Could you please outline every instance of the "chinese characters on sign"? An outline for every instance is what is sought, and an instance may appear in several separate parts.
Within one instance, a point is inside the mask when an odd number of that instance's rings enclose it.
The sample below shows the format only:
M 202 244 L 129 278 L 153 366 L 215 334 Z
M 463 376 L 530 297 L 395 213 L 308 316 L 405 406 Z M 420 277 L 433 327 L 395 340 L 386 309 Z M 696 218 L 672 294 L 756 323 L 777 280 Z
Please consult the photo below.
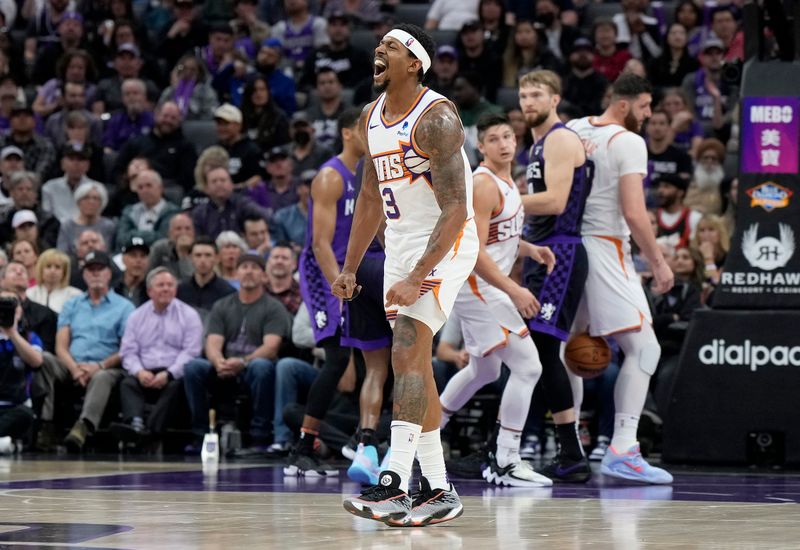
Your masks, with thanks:
M 800 97 L 748 97 L 743 100 L 742 125 L 742 142 L 741 171 L 745 173 L 796 173 L 798 169 L 798 128 L 800 124 Z

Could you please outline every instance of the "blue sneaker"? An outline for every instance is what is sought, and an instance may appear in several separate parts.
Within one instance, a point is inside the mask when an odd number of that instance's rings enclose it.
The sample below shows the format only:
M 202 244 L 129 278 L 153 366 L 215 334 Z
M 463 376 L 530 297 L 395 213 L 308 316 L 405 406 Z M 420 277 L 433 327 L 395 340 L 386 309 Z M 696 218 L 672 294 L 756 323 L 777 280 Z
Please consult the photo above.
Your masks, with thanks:
M 639 444 L 637 443 L 624 452 L 619 454 L 613 446 L 609 446 L 601 463 L 601 474 L 621 479 L 652 484 L 669 484 L 673 482 L 673 476 L 665 470 L 651 465 L 645 461 L 640 452 Z
M 377 450 L 375 446 L 364 446 L 361 442 L 357 447 L 355 456 L 352 463 L 347 471 L 348 477 L 352 480 L 367 485 L 378 485 L 378 475 L 381 470 L 379 464 Z

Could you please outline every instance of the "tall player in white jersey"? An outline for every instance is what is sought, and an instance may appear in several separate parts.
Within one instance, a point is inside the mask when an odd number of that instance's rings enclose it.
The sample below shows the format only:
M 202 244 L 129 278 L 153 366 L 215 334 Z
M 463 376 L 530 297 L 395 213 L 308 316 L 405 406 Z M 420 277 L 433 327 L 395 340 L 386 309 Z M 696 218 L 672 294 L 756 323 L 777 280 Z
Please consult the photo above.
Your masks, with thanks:
M 443 411 L 442 429 L 453 413 L 459 410 L 481 387 L 499 378 L 502 362 L 508 366 L 510 373 L 500 401 L 497 447 L 483 473 L 484 478 L 494 484 L 527 487 L 552 486 L 552 480 L 537 473 L 519 455 L 520 437 L 526 421 L 534 388 L 542 372 L 542 365 L 522 314 L 529 318 L 534 317 L 540 308 L 535 295 L 508 277 L 519 253 L 549 265 L 550 271 L 555 263 L 555 257 L 549 248 L 536 246 L 521 240 L 524 216 L 520 194 L 510 174 L 516 148 L 516 140 L 510 123 L 504 115 L 488 114 L 477 121 L 478 147 L 485 160 L 473 173 L 475 218 L 481 247 L 475 269 L 459 293 L 453 310 L 460 318 L 465 347 L 470 355 L 469 364 L 450 379 L 440 398 Z
M 610 106 L 600 117 L 590 117 L 570 122 L 569 126 L 582 138 L 589 158 L 595 165 L 594 183 L 585 207 L 582 229 L 583 242 L 587 252 L 589 268 L 585 289 L 573 330 L 580 333 L 586 330 L 593 336 L 614 335 L 625 357 L 615 388 L 615 425 L 613 438 L 601 465 L 601 472 L 612 477 L 657 484 L 672 483 L 672 476 L 663 469 L 651 466 L 641 456 L 637 439 L 638 420 L 643 408 L 651 377 L 659 361 L 660 347 L 652 327 L 650 310 L 631 258 L 630 241 L 631 236 L 652 266 L 654 279 L 653 290 L 659 294 L 668 291 L 673 286 L 673 275 L 656 243 L 645 207 L 643 179 L 647 172 L 647 150 L 643 138 L 638 134 L 644 121 L 651 113 L 652 90 L 646 79 L 625 73 L 614 83 Z
M 464 131 L 456 109 L 450 101 L 420 84 L 431 63 L 435 48 L 432 39 L 418 26 L 402 24 L 388 32 L 375 50 L 374 85 L 383 93 L 363 110 L 361 131 L 372 161 L 365 164 L 364 179 L 356 205 L 345 263 L 331 290 L 342 299 L 349 299 L 358 291 L 357 268 L 384 217 L 386 221 L 384 286 L 386 314 L 393 326 L 392 362 L 394 374 L 393 418 L 391 430 L 391 456 L 387 470 L 380 473 L 379 483 L 344 501 L 344 507 L 353 514 L 399 526 L 419 526 L 456 519 L 463 511 L 458 495 L 447 479 L 439 430 L 441 411 L 432 371 L 432 338 L 448 317 L 459 290 L 475 265 L 479 247 L 472 209 L 472 177 L 463 147 Z M 420 491 L 411 499 L 407 492 L 415 454 L 421 467 Z

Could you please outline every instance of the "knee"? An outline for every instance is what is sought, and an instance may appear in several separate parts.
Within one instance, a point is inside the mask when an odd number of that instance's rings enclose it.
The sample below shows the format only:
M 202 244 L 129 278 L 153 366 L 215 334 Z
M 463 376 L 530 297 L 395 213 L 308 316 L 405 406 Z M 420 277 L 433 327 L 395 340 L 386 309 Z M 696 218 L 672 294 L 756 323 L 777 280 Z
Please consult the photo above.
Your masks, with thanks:
M 258 358 L 250 361 L 247 365 L 248 374 L 254 379 L 261 381 L 273 377 L 276 369 L 275 364 L 270 359 Z
M 138 389 L 140 383 L 137 377 L 132 375 L 126 375 L 123 379 L 121 383 L 121 387 L 123 390 L 128 389 Z
M 91 384 L 96 385 L 98 384 L 105 385 L 105 384 L 112 385 L 117 381 L 116 373 L 108 370 L 98 370 L 92 377 L 90 381 Z
M 185 364 L 184 371 L 184 378 L 188 381 L 195 381 L 205 379 L 210 372 L 212 367 L 209 361 L 202 359 L 194 359 Z

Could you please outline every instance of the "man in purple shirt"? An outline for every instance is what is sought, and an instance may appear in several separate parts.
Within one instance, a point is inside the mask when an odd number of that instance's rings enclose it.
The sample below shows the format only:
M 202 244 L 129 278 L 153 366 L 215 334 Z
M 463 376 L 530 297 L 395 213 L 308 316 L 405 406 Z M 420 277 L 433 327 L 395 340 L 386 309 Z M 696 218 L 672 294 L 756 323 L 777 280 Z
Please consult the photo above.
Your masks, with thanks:
M 135 310 L 130 316 L 122 339 L 120 354 L 126 375 L 121 384 L 121 408 L 126 423 L 113 423 L 110 430 L 118 439 L 136 444 L 151 434 L 162 434 L 170 416 L 171 409 L 175 404 L 182 388 L 180 380 L 187 362 L 201 355 L 203 330 L 202 323 L 198 314 L 194 309 L 176 298 L 177 279 L 166 267 L 158 267 L 150 272 L 146 279 L 147 293 L 150 300 Z M 146 401 L 156 403 L 145 425 L 144 415 Z
M 114 113 L 106 125 L 103 138 L 103 145 L 106 152 L 118 151 L 130 139 L 149 133 L 154 125 L 154 117 L 147 104 L 147 89 L 144 81 L 136 78 L 124 80 L 121 87 L 123 108 Z

